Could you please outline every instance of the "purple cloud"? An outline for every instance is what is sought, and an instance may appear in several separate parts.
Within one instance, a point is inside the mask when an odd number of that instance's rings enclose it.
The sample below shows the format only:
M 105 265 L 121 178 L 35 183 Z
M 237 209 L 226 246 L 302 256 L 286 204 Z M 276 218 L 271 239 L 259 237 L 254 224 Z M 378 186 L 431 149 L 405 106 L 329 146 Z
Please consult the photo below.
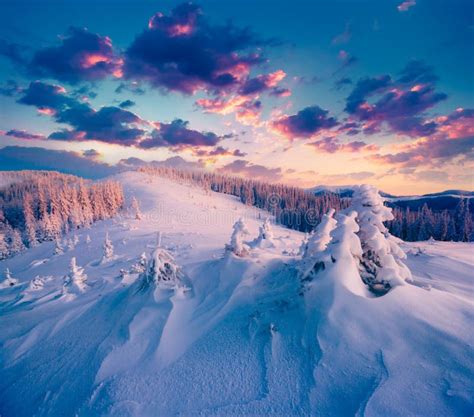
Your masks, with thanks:
M 435 133 L 437 129 L 437 123 L 425 120 L 424 112 L 447 98 L 447 94 L 435 92 L 435 84 L 436 78 L 429 67 L 418 61 L 411 61 L 402 72 L 399 79 L 394 82 L 389 75 L 360 79 L 346 101 L 345 111 L 358 121 L 362 122 L 364 132 L 368 134 L 379 132 L 384 124 L 393 132 L 410 136 L 427 136 Z
M 325 153 L 348 152 L 359 152 L 363 150 L 367 150 L 371 151 L 377 149 L 376 145 L 371 145 L 366 143 L 362 141 L 354 141 L 346 143 L 342 143 L 335 137 L 327 137 L 307 144 L 317 150 Z
M 18 139 L 39 140 L 43 140 L 47 138 L 44 135 L 31 133 L 27 131 L 23 130 L 22 130 L 13 129 L 3 133 L 6 137 L 7 136 L 13 137 Z
M 266 180 L 277 181 L 281 180 L 282 176 L 282 172 L 281 168 L 269 168 L 262 165 L 257 164 L 253 164 L 245 160 L 240 159 L 232 162 L 216 170 L 220 172 L 233 175 L 237 175 L 247 177 L 252 179 L 265 181 Z
M 38 50 L 33 57 L 30 67 L 32 73 L 41 76 L 55 79 L 73 84 L 83 80 L 95 80 L 102 79 L 109 75 L 121 76 L 121 60 L 115 55 L 110 38 L 101 36 L 97 34 L 89 32 L 86 28 L 71 27 L 59 46 L 49 47 Z
M 324 130 L 330 129 L 338 124 L 337 120 L 333 117 L 328 117 L 328 112 L 315 105 L 315 106 L 308 107 L 291 116 L 284 116 L 275 121 L 272 122 L 272 128 L 278 133 L 290 139 L 299 138 L 308 138 L 314 136 Z
M 180 148 L 198 146 L 214 146 L 223 138 L 211 132 L 201 132 L 187 128 L 189 123 L 180 119 L 176 119 L 169 123 L 156 123 L 157 127 L 152 133 L 151 137 L 140 142 L 139 147 L 148 149 L 150 148 L 167 147 Z
M 264 61 L 259 53 L 252 50 L 265 44 L 247 29 L 239 29 L 229 23 L 221 26 L 213 25 L 209 23 L 198 6 L 190 3 L 185 3 L 174 8 L 168 17 L 159 12 L 150 19 L 147 29 L 138 35 L 125 54 L 124 74 L 126 79 L 143 80 L 149 82 L 152 86 L 190 94 L 200 89 L 221 90 L 235 85 L 247 77 L 251 67 Z

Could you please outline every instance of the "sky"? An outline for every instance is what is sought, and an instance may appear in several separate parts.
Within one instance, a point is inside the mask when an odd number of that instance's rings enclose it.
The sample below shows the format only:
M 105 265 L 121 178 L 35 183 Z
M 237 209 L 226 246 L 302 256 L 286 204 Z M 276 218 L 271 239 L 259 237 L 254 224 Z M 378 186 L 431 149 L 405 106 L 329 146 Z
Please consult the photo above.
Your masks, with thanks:
M 158 161 L 303 187 L 371 183 L 389 193 L 416 194 L 452 189 L 474 190 L 474 5 L 468 0 L 385 0 L 285 1 L 253 0 L 203 1 L 196 3 L 169 1 L 0 0 L 0 169 L 50 168 L 102 175 L 114 166 L 134 166 L 145 161 Z

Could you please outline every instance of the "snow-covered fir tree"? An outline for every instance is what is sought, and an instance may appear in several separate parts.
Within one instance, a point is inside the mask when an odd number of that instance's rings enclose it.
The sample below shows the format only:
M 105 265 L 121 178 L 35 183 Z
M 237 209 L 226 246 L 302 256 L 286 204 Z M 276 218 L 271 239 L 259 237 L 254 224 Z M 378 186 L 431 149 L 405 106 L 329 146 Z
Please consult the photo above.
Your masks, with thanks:
M 73 242 L 74 246 L 78 246 L 77 245 L 79 242 L 79 237 L 75 234 L 73 237 Z
M 104 241 L 103 248 L 103 252 L 102 263 L 105 263 L 109 261 L 114 259 L 114 248 L 109 236 L 108 232 L 107 231 Z
M 60 255 L 64 253 L 64 249 L 61 242 L 61 238 L 60 240 L 57 236 L 55 240 L 55 245 L 54 254 L 56 255 Z
M 397 239 L 390 235 L 383 222 L 393 219 L 391 209 L 385 206 L 382 198 L 375 187 L 368 185 L 361 185 L 354 190 L 351 207 L 357 211 L 357 219 L 360 229 L 358 233 L 362 247 L 363 252 L 360 265 L 361 278 L 370 289 L 378 293 L 382 293 L 397 285 L 403 285 L 405 281 L 411 279 L 411 273 L 402 260 L 407 257 L 398 244 Z
M 252 242 L 252 246 L 262 248 L 274 248 L 275 244 L 272 226 L 271 227 L 270 219 L 267 217 L 264 221 L 259 227 L 259 234 L 257 238 Z
M 4 231 L 0 231 L 0 260 L 2 260 L 8 258 L 9 254 L 9 250 L 7 241 L 6 234 Z
M 5 288 L 14 286 L 19 283 L 18 279 L 14 278 L 11 273 L 8 267 L 5 271 L 4 274 L 4 279 L 0 284 L 0 288 Z
M 304 253 L 301 255 L 305 258 L 313 257 L 318 254 L 325 250 L 327 246 L 331 239 L 330 235 L 332 231 L 336 226 L 337 222 L 334 218 L 335 209 L 330 209 L 327 214 L 323 215 L 322 219 L 318 226 L 312 231 L 306 243 Z
M 142 273 L 146 270 L 147 264 L 147 257 L 145 252 L 143 252 L 140 257 L 138 261 L 134 264 L 132 266 L 130 272 L 133 273 Z
M 14 255 L 21 252 L 26 249 L 22 239 L 21 235 L 18 229 L 10 229 L 9 238 L 8 237 L 9 243 L 9 253 L 10 255 Z
M 142 218 L 142 214 L 140 208 L 140 206 L 138 201 L 134 196 L 132 199 L 131 206 L 132 214 L 136 220 L 141 220 Z
M 30 193 L 25 193 L 23 201 L 23 208 L 25 235 L 25 240 L 29 248 L 30 247 L 35 247 L 38 243 L 36 233 L 36 222 L 35 217 L 33 213 L 33 204 L 32 197 Z
M 89 234 L 87 234 L 86 239 L 86 241 L 85 239 L 87 245 L 89 245 L 91 243 L 91 239 Z
M 64 287 L 66 292 L 71 291 L 75 291 L 84 292 L 87 288 L 87 276 L 85 273 L 83 268 L 77 265 L 76 257 L 72 257 L 70 263 L 69 273 L 65 276 L 64 281 Z
M 245 223 L 241 217 L 233 226 L 233 231 L 231 237 L 230 244 L 227 244 L 225 248 L 227 252 L 231 252 L 237 256 L 242 257 L 246 256 L 249 252 L 249 248 L 247 244 L 245 244 L 243 240 L 245 236 L 249 235 L 249 232 Z
M 156 248 L 147 264 L 146 270 L 143 274 L 143 282 L 146 284 L 154 284 L 158 286 L 173 287 L 179 283 L 183 275 L 179 266 L 178 266 L 170 252 L 162 248 Z

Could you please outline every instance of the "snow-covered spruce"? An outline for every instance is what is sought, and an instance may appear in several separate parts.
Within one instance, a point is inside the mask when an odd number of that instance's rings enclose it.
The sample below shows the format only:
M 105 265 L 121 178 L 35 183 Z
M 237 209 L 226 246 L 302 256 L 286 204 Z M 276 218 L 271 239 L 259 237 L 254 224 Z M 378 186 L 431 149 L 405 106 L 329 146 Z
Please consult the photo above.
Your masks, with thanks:
M 304 280 L 311 280 L 314 275 L 319 271 L 322 266 L 320 262 L 325 250 L 332 239 L 331 232 L 335 229 L 337 222 L 334 216 L 335 209 L 331 209 L 323 217 L 320 224 L 313 231 L 303 244 L 301 250 L 302 260 L 299 267 L 301 278 Z
M 66 293 L 70 291 L 75 292 L 84 292 L 87 288 L 87 276 L 85 273 L 83 268 L 77 265 L 76 257 L 72 257 L 70 263 L 70 269 L 68 275 L 65 276 L 64 281 L 64 289 Z
M 134 217 L 136 220 L 140 220 L 142 219 L 142 215 L 139 204 L 138 200 L 134 197 L 132 198 L 131 207 L 132 213 Z
M 263 248 L 274 248 L 275 246 L 273 231 L 269 218 L 267 217 L 264 221 L 259 227 L 259 234 L 257 238 L 252 242 L 252 247 Z
M 240 257 L 244 257 L 249 254 L 249 249 L 248 245 L 243 242 L 243 238 L 250 234 L 245 223 L 241 217 L 233 226 L 233 232 L 232 232 L 230 244 L 226 244 L 225 249 L 227 253 L 232 253 Z
M 359 230 L 359 226 L 356 221 L 357 214 L 354 210 L 345 215 L 339 212 L 336 216 L 337 225 L 330 233 L 331 240 L 327 247 L 321 260 L 318 265 L 320 270 L 327 270 L 327 277 L 332 280 L 336 281 L 352 292 L 359 295 L 367 295 L 368 291 L 360 278 L 359 267 L 363 253 L 360 240 L 357 234 Z
M 179 285 L 183 276 L 180 268 L 175 261 L 171 253 L 160 247 L 156 248 L 147 264 L 146 270 L 142 274 L 142 281 L 144 285 L 148 285 L 153 284 L 160 287 L 172 288 Z
M 114 248 L 109 236 L 108 232 L 107 232 L 104 240 L 103 249 L 103 256 L 101 262 L 101 263 L 105 263 L 110 261 L 114 259 Z
M 130 273 L 137 273 L 139 274 L 144 273 L 147 267 L 147 257 L 145 252 L 143 252 L 140 257 L 138 261 L 134 264 L 132 266 L 130 270 Z
M 393 216 L 390 208 L 385 206 L 382 198 L 375 187 L 368 185 L 363 185 L 355 188 L 352 200 L 351 208 L 357 211 L 357 218 L 360 229 L 358 233 L 363 251 L 360 266 L 360 274 L 363 281 L 375 293 L 383 294 L 396 285 L 401 285 L 412 278 L 410 271 L 402 261 L 406 256 L 402 249 L 398 246 L 398 240 L 389 233 L 383 222 L 392 220 Z
M 323 215 L 322 219 L 318 226 L 313 230 L 308 239 L 303 254 L 302 253 L 303 258 L 308 258 L 313 257 L 319 254 L 326 249 L 327 246 L 331 239 L 330 233 L 336 226 L 337 222 L 334 218 L 335 209 L 330 209 L 327 214 Z
M 64 251 L 61 241 L 57 236 L 55 239 L 55 245 L 54 254 L 57 255 L 61 255 L 65 252 Z
M 11 273 L 8 267 L 5 271 L 4 274 L 5 278 L 0 284 L 0 289 L 14 286 L 19 283 L 18 279 L 14 278 Z

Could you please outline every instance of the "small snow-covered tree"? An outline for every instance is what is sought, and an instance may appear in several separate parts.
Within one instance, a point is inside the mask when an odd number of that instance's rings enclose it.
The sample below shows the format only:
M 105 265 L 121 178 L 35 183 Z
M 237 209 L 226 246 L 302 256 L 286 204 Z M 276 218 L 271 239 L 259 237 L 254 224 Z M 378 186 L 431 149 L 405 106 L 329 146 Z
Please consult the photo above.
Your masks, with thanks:
M 89 235 L 90 234 L 87 234 L 86 239 L 86 243 L 88 246 L 91 242 L 91 239 Z
M 70 238 L 67 240 L 67 244 L 68 250 L 73 250 L 75 247 L 74 242 L 72 238 Z
M 138 200 L 134 197 L 132 199 L 131 207 L 133 215 L 137 221 L 142 219 L 142 215 L 139 204 Z
M 133 273 L 142 273 L 146 270 L 147 264 L 147 259 L 146 254 L 147 253 L 143 252 L 140 257 L 138 261 L 134 264 L 132 266 L 130 272 Z
M 3 231 L 0 231 L 0 260 L 6 259 L 9 255 L 9 251 L 6 235 Z
M 72 257 L 70 262 L 70 266 L 69 273 L 65 276 L 64 281 L 64 287 L 67 291 L 70 289 L 75 290 L 80 292 L 84 292 L 87 288 L 87 276 L 84 272 L 83 268 L 77 265 L 76 257 Z
M 177 285 L 180 281 L 182 277 L 182 271 L 176 263 L 172 255 L 166 250 L 162 248 L 156 248 L 147 264 L 146 270 L 144 273 L 144 282 L 147 284 L 152 284 L 170 287 Z
M 330 209 L 327 214 L 323 215 L 321 221 L 318 225 L 309 236 L 307 243 L 305 247 L 304 253 L 302 254 L 303 258 L 308 258 L 313 257 L 318 254 L 325 250 L 327 246 L 331 239 L 330 235 L 332 231 L 336 226 L 337 222 L 334 218 L 335 209 Z
M 402 260 L 407 257 L 398 244 L 398 240 L 389 233 L 383 222 L 393 219 L 391 209 L 383 205 L 383 200 L 374 186 L 362 185 L 354 190 L 351 207 L 357 211 L 357 218 L 360 229 L 358 233 L 363 251 L 360 267 L 361 278 L 373 292 L 382 293 L 397 285 L 401 285 L 411 278 L 411 273 Z
M 102 263 L 104 263 L 114 259 L 114 248 L 109 236 L 108 232 L 107 231 L 105 238 L 103 246 L 103 252 Z
M 271 248 L 275 247 L 275 243 L 271 224 L 269 218 L 266 218 L 263 223 L 259 228 L 259 236 L 252 243 L 253 246 L 263 248 Z
M 32 197 L 30 193 L 26 193 L 23 200 L 23 213 L 24 217 L 25 237 L 28 247 L 32 247 L 37 246 L 38 242 L 36 234 L 36 220 L 33 211 L 33 206 Z
M 243 241 L 244 236 L 249 235 L 249 232 L 245 223 L 241 217 L 234 225 L 232 234 L 230 244 L 227 244 L 225 248 L 227 252 L 232 252 L 237 256 L 242 257 L 246 256 L 249 252 L 249 248 Z
M 60 255 L 64 253 L 64 251 L 63 247 L 61 243 L 61 241 L 57 236 L 55 240 L 55 245 L 54 254 L 56 255 Z
M 14 286 L 19 283 L 18 279 L 12 277 L 11 273 L 8 267 L 5 271 L 4 274 L 5 278 L 4 281 L 1 282 L 0 287 L 1 288 L 5 288 Z
M 25 246 L 23 243 L 19 230 L 15 229 L 10 229 L 9 238 L 9 251 L 10 255 L 13 255 L 21 252 L 25 250 Z

